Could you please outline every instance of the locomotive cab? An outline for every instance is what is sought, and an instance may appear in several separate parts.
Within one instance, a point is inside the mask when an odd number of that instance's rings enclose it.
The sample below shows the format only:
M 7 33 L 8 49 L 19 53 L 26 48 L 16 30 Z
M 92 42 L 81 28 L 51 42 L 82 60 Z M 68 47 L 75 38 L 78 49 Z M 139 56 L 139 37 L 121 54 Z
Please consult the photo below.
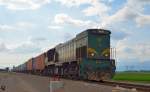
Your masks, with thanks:
M 87 42 L 86 43 L 85 48 L 86 46 L 86 51 L 83 52 L 86 53 L 86 56 L 81 59 L 82 60 L 80 64 L 80 76 L 81 76 L 85 79 L 101 81 L 102 80 L 108 80 L 112 78 L 115 72 L 115 60 L 110 58 L 111 55 L 110 50 L 110 36 L 111 32 L 107 30 L 99 29 L 89 29 L 85 31 L 87 36 L 85 37 Z M 83 32 L 82 35 L 84 35 Z

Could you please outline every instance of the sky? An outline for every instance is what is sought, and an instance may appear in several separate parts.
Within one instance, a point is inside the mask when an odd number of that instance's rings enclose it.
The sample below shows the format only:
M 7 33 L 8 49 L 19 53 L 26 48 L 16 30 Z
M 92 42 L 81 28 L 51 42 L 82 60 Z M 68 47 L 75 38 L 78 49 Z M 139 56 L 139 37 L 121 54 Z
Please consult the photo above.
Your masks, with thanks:
M 23 63 L 29 59 L 29 58 L 37 56 L 40 53 L 44 52 L 58 44 L 64 42 L 73 38 L 77 34 L 89 28 L 98 28 L 107 29 L 112 32 L 111 37 L 111 44 L 112 48 L 116 48 L 117 53 L 116 60 L 117 70 L 129 70 L 127 69 L 136 70 L 150 70 L 150 37 L 149 39 L 150 33 L 150 0 L 0 0 L 0 67 L 2 68 L 8 66 L 10 67 L 14 65 L 16 66 Z

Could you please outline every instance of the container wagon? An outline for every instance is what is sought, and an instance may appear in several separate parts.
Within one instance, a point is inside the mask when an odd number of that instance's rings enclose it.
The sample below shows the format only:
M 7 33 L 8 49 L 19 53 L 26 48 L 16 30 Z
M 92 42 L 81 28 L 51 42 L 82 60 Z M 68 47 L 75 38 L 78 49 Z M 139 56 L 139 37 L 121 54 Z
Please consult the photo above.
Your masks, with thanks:
M 32 62 L 32 58 L 28 60 L 27 63 L 27 73 L 33 73 L 33 69 L 32 66 L 33 66 Z
M 45 53 L 43 53 L 33 59 L 32 61 L 34 62 L 33 65 L 34 70 L 34 74 L 42 75 L 40 74 L 42 74 L 45 67 L 45 55 L 46 57 Z

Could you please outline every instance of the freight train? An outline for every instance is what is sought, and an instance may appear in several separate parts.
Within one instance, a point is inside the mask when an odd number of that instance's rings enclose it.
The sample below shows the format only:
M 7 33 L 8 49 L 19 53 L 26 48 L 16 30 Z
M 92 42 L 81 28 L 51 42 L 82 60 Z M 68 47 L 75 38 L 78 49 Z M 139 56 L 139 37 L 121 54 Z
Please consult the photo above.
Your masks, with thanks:
M 99 29 L 88 29 L 76 35 L 76 37 L 64 43 L 59 44 L 53 48 L 52 48 L 46 52 L 43 53 L 36 57 L 34 57 L 26 61 L 25 63 L 14 68 L 13 71 L 18 72 L 35 74 L 51 76 L 57 75 L 65 78 L 82 79 L 94 80 L 98 81 L 107 80 L 111 79 L 114 76 L 116 68 L 115 63 L 115 59 L 112 58 L 114 51 L 111 49 L 110 44 L 110 36 L 111 32 L 109 30 Z

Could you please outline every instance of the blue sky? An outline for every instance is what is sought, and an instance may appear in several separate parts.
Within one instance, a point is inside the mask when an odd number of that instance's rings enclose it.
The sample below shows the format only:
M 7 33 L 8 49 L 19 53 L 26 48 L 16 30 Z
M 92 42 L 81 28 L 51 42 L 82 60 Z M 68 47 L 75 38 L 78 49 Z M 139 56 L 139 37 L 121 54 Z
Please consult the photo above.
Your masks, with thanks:
M 20 64 L 24 62 L 31 57 L 38 55 L 38 54 L 47 50 L 59 43 L 64 42 L 74 37 L 78 33 L 86 29 L 91 28 L 102 28 L 107 29 L 112 31 L 112 35 L 111 46 L 117 49 L 117 70 L 123 70 L 127 69 L 127 66 L 134 67 L 135 70 L 141 68 L 141 69 L 150 70 L 150 41 L 149 37 L 150 33 L 150 0 L 0 0 L 0 67 L 12 66 Z

